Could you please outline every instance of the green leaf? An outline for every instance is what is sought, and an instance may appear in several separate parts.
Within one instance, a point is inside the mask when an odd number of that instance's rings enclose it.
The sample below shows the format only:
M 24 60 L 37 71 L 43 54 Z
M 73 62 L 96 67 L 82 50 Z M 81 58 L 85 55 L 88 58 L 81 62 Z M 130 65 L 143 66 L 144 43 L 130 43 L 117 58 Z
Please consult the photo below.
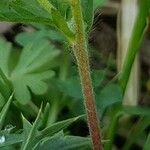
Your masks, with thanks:
M 150 146 L 150 132 L 148 136 L 145 144 L 143 150 L 149 150 Z
M 21 143 L 24 139 L 22 135 L 23 134 L 18 134 L 12 133 L 14 134 L 9 134 L 5 131 L 1 131 L 0 134 L 0 140 L 3 140 L 5 142 L 1 142 L 0 145 L 0 150 L 2 147 L 2 150 L 5 148 L 7 148 L 7 146 L 10 146 L 16 144 Z M 9 148 L 7 149 L 9 150 Z
M 28 130 L 30 129 L 30 132 L 29 133 L 24 143 L 25 144 L 23 144 L 21 149 L 23 150 L 27 150 L 31 148 L 30 145 L 31 141 L 34 139 L 37 134 L 37 131 L 40 119 L 42 111 L 42 104 L 36 119 L 34 123 L 33 124 L 32 128 L 31 129 L 30 128 L 30 127 L 29 122 L 26 128 Z
M 93 4 L 93 0 L 83 0 L 81 1 L 82 7 L 83 17 L 86 24 L 87 28 L 86 28 L 88 32 L 90 30 L 92 26 L 94 13 Z
M 5 100 L 1 93 L 0 94 L 0 111 L 2 107 L 5 103 Z
M 5 83 L 4 82 L 0 77 L 0 98 L 1 102 L 0 100 L 0 106 L 3 106 L 5 101 L 9 98 L 11 90 L 10 92 L 10 90 L 7 84 Z
M 49 41 L 44 38 L 41 37 L 40 32 L 38 32 L 34 38 L 29 42 L 24 47 L 19 60 L 14 69 L 12 72 L 8 73 L 9 71 L 10 50 L 10 47 L 8 43 L 0 40 L 2 47 L 0 53 L 0 67 L 4 70 L 2 70 L 5 74 L 5 76 L 9 79 L 12 84 L 13 89 L 15 94 L 15 98 L 21 103 L 24 104 L 28 103 L 31 98 L 30 94 L 29 89 L 35 94 L 39 95 L 40 94 L 44 94 L 46 91 L 48 87 L 46 83 L 44 81 L 54 76 L 54 72 L 50 70 L 49 70 L 48 66 L 51 61 L 57 56 L 58 56 L 60 52 L 54 47 L 50 45 Z M 21 42 L 25 39 L 24 35 L 22 35 L 20 39 L 20 43 Z M 3 90 L 4 86 L 0 89 Z M 8 94 L 7 93 L 3 95 L 3 96 Z M 1 90 L 1 94 L 3 94 L 2 92 Z
M 64 33 L 65 36 L 66 34 L 66 36 L 69 40 L 73 40 L 75 36 L 74 35 L 74 34 L 69 28 L 67 23 L 63 17 L 64 16 L 61 16 L 60 12 L 54 9 L 53 8 L 51 14 L 52 12 L 52 18 L 55 25 L 60 31 Z
M 58 84 L 56 81 L 57 86 L 60 90 L 62 92 L 69 96 L 79 99 L 82 99 L 83 98 L 82 93 L 80 82 L 79 78 L 76 76 L 72 76 L 74 77 L 71 77 L 64 81 L 60 81 L 59 79 Z M 105 77 L 104 72 L 100 70 L 92 72 L 92 76 L 93 84 L 94 88 L 96 88 L 101 84 Z
M 104 109 L 114 104 L 120 102 L 121 104 L 122 98 L 122 91 L 119 85 L 117 84 L 109 84 L 109 85 L 105 87 L 105 88 L 100 91 L 100 93 L 98 93 L 96 97 L 97 103 L 100 109 Z
M 53 125 L 49 126 L 46 128 L 38 132 L 36 136 L 35 135 L 34 139 L 31 140 L 28 146 L 29 147 L 33 147 L 42 139 L 48 137 L 50 137 L 62 130 L 66 128 L 71 124 L 82 117 L 84 116 L 80 116 L 78 117 L 77 117 L 66 120 L 55 123 Z
M 47 0 L 37 0 L 42 7 L 48 12 L 51 13 L 51 9 L 55 7 Z
M 71 19 L 69 17 L 71 12 L 70 11 L 70 6 L 68 0 L 61 0 L 61 3 L 60 0 L 49 0 L 52 5 L 53 5 L 56 10 L 57 8 L 57 11 L 59 11 L 61 15 L 62 16 L 63 16 L 65 20 Z
M 148 107 L 134 106 L 123 106 L 122 110 L 126 113 L 132 115 L 139 115 L 146 116 L 150 116 L 150 109 Z
M 25 104 L 30 101 L 30 96 L 29 87 L 31 91 L 36 94 L 41 94 L 45 93 L 48 87 L 44 80 L 51 78 L 53 75 L 54 77 L 54 72 L 50 70 L 43 70 L 43 66 L 46 65 L 57 56 L 58 56 L 59 52 L 56 48 L 52 47 L 47 40 L 41 39 L 39 41 L 38 37 L 36 38 L 35 36 L 34 40 L 33 40 L 25 46 L 21 54 L 19 61 L 17 65 L 11 74 L 11 76 L 10 78 L 12 82 L 15 93 L 15 96 L 17 100 L 23 104 Z
M 73 32 L 69 29 L 66 19 L 68 15 L 68 11 L 69 5 L 65 3 L 65 5 L 63 4 L 64 7 L 59 7 L 62 6 L 62 1 L 61 4 L 60 3 L 60 1 L 56 7 L 56 2 L 54 2 L 55 5 L 51 4 L 50 1 L 46 0 L 42 1 L 33 0 L 29 2 L 30 1 L 23 0 L 7 1 L 7 2 L 4 0 L 0 0 L 2 1 L 0 4 L 0 20 L 3 21 L 17 22 L 28 23 L 40 23 L 45 25 L 49 25 L 57 27 L 69 40 L 73 40 L 71 39 L 75 37 L 74 36 Z
M 6 76 L 7 78 L 9 74 L 9 68 L 8 64 L 11 50 L 11 44 L 2 39 L 0 39 L 0 67 L 3 72 Z
M 29 43 L 36 37 L 37 39 L 37 36 L 39 40 L 44 39 L 42 38 L 53 40 L 51 41 L 56 41 L 60 42 L 65 41 L 65 39 L 63 35 L 58 32 L 54 30 L 47 29 L 47 30 L 45 29 L 40 30 L 35 32 L 24 32 L 17 35 L 16 38 L 15 37 L 17 43 L 23 46 L 25 46 Z
M 0 92 L 2 95 L 4 99 L 8 99 L 12 91 L 12 87 L 10 82 L 7 77 L 4 73 L 2 69 L 0 67 Z M 6 68 L 5 66 L 4 69 Z
M 23 125 L 23 139 L 24 139 L 22 143 L 22 148 L 24 146 L 26 141 L 29 134 L 32 129 L 32 126 L 28 120 L 22 115 Z
M 41 121 L 38 129 L 41 130 L 45 128 L 48 122 L 50 110 L 50 105 L 51 104 L 47 103 L 44 109 L 44 112 L 42 118 L 41 116 Z
M 51 136 L 60 131 L 63 129 L 67 128 L 68 126 L 79 119 L 81 119 L 83 116 L 84 115 L 72 118 L 65 120 L 55 123 L 41 131 L 39 136 L 42 137 L 44 137 Z
M 94 10 L 99 7 L 102 7 L 105 3 L 107 0 L 93 0 Z
M 7 149 L 9 150 L 11 147 L 12 149 L 15 148 L 11 145 L 19 144 L 24 140 L 22 134 L 18 133 L 12 133 L 15 127 L 11 126 L 8 126 L 7 128 L 7 125 L 5 129 L 0 131 L 0 142 L 1 140 L 0 145 L 0 149 L 4 150 L 2 149 L 7 150 Z
M 13 99 L 13 95 L 15 94 L 12 94 L 7 102 L 0 113 L 0 131 L 2 129 L 6 116 L 9 109 L 11 103 Z
M 74 39 L 74 35 L 72 31 L 70 29 L 67 23 L 67 19 L 69 7 L 68 3 L 67 3 L 63 1 L 62 0 L 60 4 L 60 1 L 54 0 L 41 0 L 43 1 L 38 0 L 42 7 L 49 12 L 52 16 L 53 23 L 54 23 L 56 28 L 57 28 L 70 40 Z
M 74 150 L 78 149 L 79 150 L 89 150 L 93 149 L 91 147 L 91 140 L 89 138 L 73 136 L 63 136 L 65 135 L 61 132 L 60 132 L 49 138 L 47 138 L 43 140 L 42 140 L 38 143 L 34 149 L 35 150 L 42 150 L 40 149 L 47 150 Z
M 52 23 L 50 14 L 45 10 L 38 4 L 37 0 L 28 1 L 24 0 L 18 0 L 12 1 L 1 0 L 0 7 L 0 20 L 3 21 L 19 22 L 26 23 L 39 23 L 46 24 L 50 25 Z
M 61 81 L 59 80 L 56 82 L 57 86 L 61 92 L 62 92 L 67 95 L 78 99 L 82 99 L 83 95 L 82 97 L 82 92 L 79 78 L 76 76 L 72 77 L 70 77 L 70 78 L 64 81 Z
M 150 119 L 149 116 L 145 116 L 147 117 L 141 117 L 137 122 L 134 126 L 133 124 L 133 127 L 132 127 L 128 136 L 128 140 L 126 141 L 124 145 L 123 150 L 129 150 L 131 147 L 137 140 L 142 134 L 144 131 L 145 133 L 145 129 L 149 127 L 150 123 Z

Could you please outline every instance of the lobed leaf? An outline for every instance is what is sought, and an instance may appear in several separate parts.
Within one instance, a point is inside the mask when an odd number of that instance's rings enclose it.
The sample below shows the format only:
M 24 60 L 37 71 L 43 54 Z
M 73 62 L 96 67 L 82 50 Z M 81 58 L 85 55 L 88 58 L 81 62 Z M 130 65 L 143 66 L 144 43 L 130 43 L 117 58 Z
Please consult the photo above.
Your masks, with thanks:
M 59 55 L 60 52 L 54 47 L 50 44 L 48 40 L 42 36 L 40 31 L 39 33 L 35 34 L 35 37 L 33 37 L 33 40 L 27 42 L 26 45 L 23 45 L 24 47 L 19 59 L 19 60 L 11 73 L 9 70 L 10 52 L 10 44 L 2 40 L 0 40 L 1 47 L 0 48 L 0 66 L 5 75 L 10 81 L 12 85 L 14 91 L 15 97 L 20 103 L 24 104 L 28 103 L 31 98 L 31 96 L 29 90 L 30 89 L 33 93 L 38 94 L 36 95 L 42 94 L 46 91 L 48 87 L 44 80 L 46 80 L 54 76 L 54 72 L 47 67 L 43 67 L 48 65 L 55 57 Z M 23 38 L 19 41 L 22 42 L 23 39 L 24 41 L 24 34 L 20 37 Z M 1 91 L 1 94 L 3 94 L 3 91 Z M 8 93 L 4 93 L 5 95 Z

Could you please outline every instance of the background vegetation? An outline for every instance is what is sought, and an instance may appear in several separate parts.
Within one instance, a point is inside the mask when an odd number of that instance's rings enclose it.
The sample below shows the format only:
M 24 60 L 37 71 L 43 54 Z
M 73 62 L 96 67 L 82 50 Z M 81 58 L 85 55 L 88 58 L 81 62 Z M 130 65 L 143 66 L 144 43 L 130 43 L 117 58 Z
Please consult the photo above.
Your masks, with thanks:
M 92 144 L 87 124 L 80 80 L 77 69 L 78 67 L 75 56 L 72 51 L 72 42 L 75 37 L 74 32 L 74 21 L 72 17 L 71 8 L 67 0 L 63 0 L 60 4 L 60 0 L 48 0 L 49 4 L 43 5 L 40 0 L 19 0 L 11 1 L 1 0 L 0 7 L 0 21 L 14 22 L 11 27 L 1 31 L 0 46 L 0 145 L 0 149 L 5 150 L 13 150 L 18 149 L 27 150 L 33 149 L 38 150 L 42 149 L 61 150 L 69 150 L 78 149 L 85 150 L 92 149 Z M 90 57 L 91 77 L 92 79 L 98 114 L 100 122 L 103 146 L 105 150 L 136 150 L 141 149 L 146 150 L 150 150 L 150 133 L 149 135 L 150 115 L 149 102 L 150 98 L 149 94 L 150 90 L 149 71 L 150 64 L 149 59 L 149 43 L 150 39 L 149 34 L 149 16 L 150 0 L 135 1 L 136 8 L 132 10 L 133 4 L 131 0 L 120 1 L 94 0 L 81 0 L 83 19 L 88 50 Z M 127 35 L 129 41 L 127 44 L 123 38 L 126 32 L 123 32 L 124 26 L 128 29 L 124 15 L 129 14 L 122 9 L 127 7 L 130 11 L 135 13 L 135 18 L 133 18 L 133 27 Z M 129 80 L 134 61 L 138 53 L 139 57 L 137 61 L 142 65 L 136 67 L 141 68 L 133 72 L 133 78 L 139 81 L 137 84 L 133 83 L 129 86 L 130 82 Z M 124 50 L 123 45 L 124 41 L 126 43 L 124 46 L 127 51 L 124 57 L 117 54 Z M 122 58 L 123 61 L 117 63 L 117 59 Z M 134 89 L 137 93 L 130 92 Z M 138 93 L 138 98 L 133 96 Z M 141 76 L 136 78 L 137 73 Z M 128 16 L 129 19 L 133 16 Z

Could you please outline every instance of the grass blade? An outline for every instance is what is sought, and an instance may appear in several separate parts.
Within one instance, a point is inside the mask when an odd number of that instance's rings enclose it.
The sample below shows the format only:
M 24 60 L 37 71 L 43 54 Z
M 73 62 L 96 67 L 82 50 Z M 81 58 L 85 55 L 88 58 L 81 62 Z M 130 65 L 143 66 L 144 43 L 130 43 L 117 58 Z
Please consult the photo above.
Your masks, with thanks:
M 6 116 L 10 106 L 11 102 L 12 102 L 14 93 L 12 93 L 12 94 L 9 98 L 7 102 L 3 108 L 0 114 L 0 131 L 2 129 Z

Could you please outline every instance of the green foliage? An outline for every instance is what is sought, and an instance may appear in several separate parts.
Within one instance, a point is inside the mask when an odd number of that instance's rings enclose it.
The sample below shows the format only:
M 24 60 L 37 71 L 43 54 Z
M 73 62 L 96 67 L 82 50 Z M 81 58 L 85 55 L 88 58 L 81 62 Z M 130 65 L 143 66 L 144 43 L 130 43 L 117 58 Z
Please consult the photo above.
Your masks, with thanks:
M 44 9 L 40 7 L 37 1 L 38 0 L 33 0 L 29 2 L 29 1 L 24 0 L 20 0 L 12 1 L 1 0 L 0 9 L 0 20 L 3 21 L 21 22 L 28 23 L 28 22 L 41 23 L 46 24 L 50 24 L 51 17 L 49 15 Z
M 110 84 L 107 86 L 103 88 L 105 89 L 100 90 L 102 91 L 98 93 L 97 98 L 97 102 L 100 109 L 104 110 L 108 107 L 114 105 L 112 104 L 121 103 L 122 99 L 122 91 L 119 85 L 117 84 Z
M 150 132 L 148 136 L 145 144 L 143 150 L 148 150 L 150 147 Z
M 32 26 L 38 31 L 32 32 L 24 32 L 16 36 L 16 42 L 22 47 L 21 51 L 19 47 L 19 59 L 13 59 L 12 54 L 17 58 L 16 47 L 12 47 L 10 43 L 0 38 L 0 126 L 0 140 L 4 140 L 0 144 L 0 149 L 13 150 L 18 149 L 27 150 L 32 148 L 36 150 L 45 149 L 70 150 L 78 149 L 80 150 L 91 149 L 91 139 L 86 137 L 82 137 L 70 135 L 70 131 L 67 127 L 84 116 L 81 116 L 65 120 L 67 116 L 72 116 L 73 113 L 82 114 L 83 104 L 81 107 L 82 92 L 80 82 L 76 74 L 73 74 L 71 67 L 72 63 L 69 56 L 69 52 L 63 52 L 69 49 L 67 43 L 72 43 L 75 39 L 73 18 L 70 5 L 70 0 L 39 0 L 8 0 L 1 0 L 0 5 L 0 21 L 7 21 L 25 23 L 32 23 Z M 128 50 L 129 52 L 125 64 L 124 69 L 120 77 L 120 85 L 117 83 L 110 83 L 104 87 L 106 80 L 105 72 L 100 70 L 92 72 L 92 78 L 98 110 L 102 116 L 101 123 L 107 126 L 104 129 L 104 139 L 109 140 L 105 143 L 105 148 L 108 150 L 112 149 L 114 142 L 115 134 L 122 134 L 119 120 L 120 120 L 123 115 L 136 116 L 137 120 L 134 122 L 129 122 L 128 119 L 124 128 L 126 133 L 128 133 L 123 149 L 126 150 L 130 149 L 133 144 L 137 144 L 141 140 L 147 140 L 145 144 L 144 150 L 149 150 L 150 137 L 146 132 L 150 124 L 150 120 L 149 118 L 150 112 L 149 108 L 143 107 L 122 106 L 121 103 L 132 65 L 135 56 L 142 40 L 145 29 L 147 24 L 146 19 L 149 14 L 150 0 L 145 1 L 140 1 L 139 12 Z M 84 26 L 86 30 L 86 36 L 90 31 L 93 21 L 94 10 L 104 4 L 107 0 L 82 0 L 81 4 L 84 21 Z M 16 111 L 22 118 L 22 124 L 15 124 L 13 118 L 16 118 Z M 5 129 L 4 126 L 8 123 L 13 123 L 16 127 Z M 67 115 L 63 112 L 65 108 L 69 109 Z M 43 101 L 43 107 L 39 108 L 41 101 Z M 60 51 L 56 47 L 60 47 Z M 62 121 L 58 121 L 61 117 Z M 14 90 L 14 97 L 12 93 Z M 11 122 L 9 118 L 12 118 Z M 31 122 L 35 120 L 33 124 Z
M 60 91 L 69 96 L 74 97 L 72 98 L 82 99 L 82 92 L 80 82 L 78 77 L 74 75 L 74 76 L 71 77 L 64 81 L 59 80 L 58 83 L 56 81 L 57 87 L 58 87 Z M 104 75 L 105 76 L 103 71 L 101 71 L 97 70 L 99 71 L 95 71 L 92 73 L 93 85 L 96 88 L 101 84 L 104 79 Z
M 149 117 L 141 117 L 133 127 L 130 131 L 129 134 L 129 140 L 127 140 L 123 148 L 123 150 L 127 150 L 130 149 L 133 144 L 137 141 L 139 137 L 143 135 L 144 132 L 145 134 L 145 130 L 149 127 L 150 123 L 150 121 Z M 144 136 L 143 138 L 146 140 L 146 139 Z
M 81 1 L 82 5 L 83 15 L 84 20 L 87 26 L 87 30 L 89 31 L 92 25 L 93 21 L 93 17 L 94 13 L 92 12 L 94 12 L 93 5 L 93 0 L 89 0 L 85 1 Z
M 0 137 L 3 138 L 4 136 L 4 142 L 0 144 L 0 148 L 4 148 L 9 146 L 13 147 L 14 143 L 15 145 L 19 144 L 18 147 L 21 143 L 21 149 L 23 150 L 27 150 L 36 145 L 38 145 L 38 141 L 40 143 L 46 139 L 51 139 L 55 138 L 55 135 L 59 133 L 61 131 L 66 128 L 71 124 L 84 116 L 81 116 L 77 117 L 66 120 L 59 122 L 56 123 L 41 130 L 38 130 L 40 119 L 41 121 L 41 114 L 42 116 L 41 110 L 42 112 L 42 106 L 35 121 L 32 126 L 28 120 L 22 116 L 23 120 L 23 132 L 19 133 L 12 133 L 12 129 L 14 128 L 10 128 L 0 131 Z M 77 137 L 77 139 L 74 137 L 72 140 L 74 143 L 79 145 L 80 146 L 85 146 L 89 145 L 90 140 L 89 139 Z M 62 139 L 64 140 L 62 141 L 67 143 L 69 141 L 66 139 Z M 84 140 L 84 144 L 80 143 L 80 144 L 76 142 L 83 142 Z M 46 117 L 45 115 L 44 117 Z
M 42 27 L 41 29 L 35 32 L 23 32 L 17 35 L 15 39 L 17 43 L 23 46 L 25 46 L 32 41 L 36 37 L 37 40 L 46 39 L 48 39 L 52 41 L 59 41 L 57 42 L 65 41 L 65 39 L 62 34 L 61 34 L 58 32 L 54 30 L 47 30 L 47 29 Z
M 36 135 L 37 130 L 40 118 L 42 109 L 42 105 L 39 111 L 38 115 L 34 123 L 33 124 L 32 128 L 31 128 L 29 133 L 26 139 L 22 145 L 21 149 L 23 150 L 27 150 L 30 149 L 31 145 L 30 144 L 32 140 L 33 140 Z M 23 126 L 27 128 L 24 129 L 29 130 L 30 127 L 28 126 L 29 127 Z
M 46 150 L 50 149 L 53 150 L 55 149 L 60 150 L 76 150 L 74 149 L 83 150 L 89 150 L 93 149 L 89 147 L 91 147 L 91 142 L 89 138 L 80 137 L 74 136 L 66 136 L 62 133 L 64 132 L 60 132 L 56 134 L 52 137 L 48 138 L 46 138 L 41 141 L 35 146 L 34 150 L 42 150 L 40 149 Z
M 6 116 L 8 111 L 10 107 L 10 105 L 13 99 L 13 94 L 12 94 L 3 108 L 0 113 L 0 131 L 2 129 Z
M 29 88 L 33 93 L 38 94 L 42 94 L 46 92 L 47 88 L 47 86 L 45 82 L 44 84 L 44 80 L 48 79 L 54 76 L 54 72 L 50 70 L 46 69 L 43 69 L 45 65 L 55 58 L 59 53 L 59 51 L 54 47 L 49 44 L 48 40 L 40 38 L 41 37 L 40 33 L 39 33 L 36 38 L 32 39 L 32 41 L 28 42 L 25 47 L 24 47 L 19 60 L 17 64 L 12 72 L 9 72 L 9 62 L 11 50 L 10 49 L 10 45 L 8 48 L 5 46 L 7 48 L 2 47 L 1 51 L 2 55 L 0 55 L 1 65 L 3 71 L 12 84 L 15 95 L 15 97 L 20 103 L 24 104 L 28 103 L 31 98 L 30 95 Z M 24 35 L 20 36 L 21 39 L 18 38 L 19 41 L 23 40 L 24 42 Z M 2 45 L 7 45 L 6 41 L 0 41 L 4 43 Z
M 94 6 L 94 10 L 98 8 L 103 6 L 107 0 L 93 0 Z
M 12 148 L 13 149 L 12 145 L 20 143 L 24 140 L 23 135 L 18 133 L 10 133 L 12 129 L 10 128 L 5 130 L 0 131 L 0 138 L 3 138 L 4 142 L 1 142 L 0 147 L 0 149 L 5 149 L 5 148 L 9 150 L 10 149 Z
M 65 1 L 65 0 L 60 3 L 59 2 L 58 0 L 43 0 L 45 1 L 32 0 L 30 3 L 25 0 L 8 1 L 2 0 L 1 4 L 0 5 L 0 20 L 3 21 L 19 22 L 26 23 L 39 23 L 56 27 L 59 30 L 71 41 L 74 40 L 74 34 L 69 27 L 68 24 L 71 20 L 71 14 L 69 2 Z M 91 0 L 87 0 L 89 1 L 82 1 L 82 6 L 84 19 L 88 32 L 92 25 L 94 11 L 93 6 L 93 1 Z M 96 6 L 98 2 L 95 2 L 94 2 L 94 4 L 96 3 Z

